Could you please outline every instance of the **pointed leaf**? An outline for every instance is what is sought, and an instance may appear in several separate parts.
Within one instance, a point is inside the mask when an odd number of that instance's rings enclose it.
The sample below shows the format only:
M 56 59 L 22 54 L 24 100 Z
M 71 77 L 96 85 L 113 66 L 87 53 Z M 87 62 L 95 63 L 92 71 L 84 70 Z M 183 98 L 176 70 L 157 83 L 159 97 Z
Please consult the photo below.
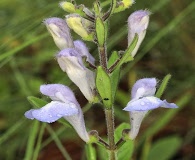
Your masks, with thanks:
M 138 36 L 136 33 L 135 36 L 131 44 L 130 44 L 125 52 L 122 57 L 120 61 L 117 66 L 118 67 L 119 65 L 119 67 L 125 63 L 126 63 L 133 60 L 133 56 L 132 58 L 131 53 L 133 51 L 136 46 L 138 40 Z
M 111 82 L 112 92 L 112 99 L 115 99 L 115 97 L 118 85 L 120 77 L 120 68 L 116 68 L 110 75 Z
M 171 75 L 169 74 L 167 75 L 166 75 L 162 81 L 162 82 L 156 94 L 156 97 L 160 98 L 165 90 L 170 79 L 171 79 Z
M 154 144 L 153 146 L 152 146 L 147 159 L 150 160 L 154 159 L 155 160 L 155 159 L 162 160 L 166 160 L 171 159 L 171 158 L 177 151 L 181 145 L 182 141 L 181 138 L 180 138 L 176 136 L 172 136 L 174 137 L 170 137 L 162 139 L 161 139 L 155 143 Z
M 96 82 L 96 86 L 99 93 L 101 97 L 106 108 L 111 108 L 112 106 L 112 96 L 111 81 L 109 76 L 101 66 L 100 65 L 97 69 Z
M 127 140 L 129 141 L 126 141 L 124 145 L 121 147 L 120 148 L 118 151 L 118 160 L 130 160 L 132 156 L 134 147 L 134 144 L 132 140 Z
M 117 153 L 118 160 L 130 160 L 132 155 L 133 151 L 134 144 L 132 140 L 129 140 L 125 142 L 119 149 Z M 123 123 L 121 124 L 116 128 L 115 133 L 115 139 L 116 143 L 122 136 L 122 133 L 124 129 L 129 129 L 130 127 L 131 126 L 127 123 Z
M 108 67 L 110 67 L 120 58 L 117 51 L 113 51 L 110 57 L 109 58 L 108 63 Z
M 105 28 L 103 20 L 99 17 L 97 17 L 96 20 L 95 25 L 96 29 L 96 33 L 99 46 L 102 47 L 104 46 L 106 33 L 105 32 Z
M 28 96 L 27 98 L 30 103 L 36 108 L 40 108 L 46 105 L 48 102 L 45 101 L 39 98 L 32 96 Z
M 128 123 L 121 123 L 115 130 L 115 141 L 117 142 L 122 136 L 122 131 L 125 129 L 130 129 L 130 124 Z

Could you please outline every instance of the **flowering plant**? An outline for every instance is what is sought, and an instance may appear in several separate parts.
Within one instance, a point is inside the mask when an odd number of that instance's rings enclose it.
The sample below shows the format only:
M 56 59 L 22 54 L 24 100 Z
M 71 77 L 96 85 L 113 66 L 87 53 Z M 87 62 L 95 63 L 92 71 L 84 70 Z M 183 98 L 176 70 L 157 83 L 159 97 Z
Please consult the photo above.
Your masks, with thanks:
M 65 20 L 56 17 L 45 19 L 44 23 L 60 51 L 56 54 L 56 59 L 62 71 L 66 73 L 71 81 L 78 87 L 90 104 L 100 103 L 104 106 L 107 128 L 108 141 L 103 140 L 98 134 L 98 131 L 87 131 L 82 110 L 79 103 L 78 103 L 72 90 L 67 86 L 60 84 L 53 84 L 41 85 L 40 90 L 41 93 L 49 97 L 52 101 L 38 109 L 32 109 L 26 112 L 25 115 L 28 119 L 36 119 L 43 122 L 50 123 L 54 122 L 61 118 L 63 118 L 71 124 L 82 140 L 89 144 L 95 143 L 100 145 L 108 152 L 110 160 L 115 160 L 120 154 L 119 149 L 128 141 L 132 141 L 137 137 L 141 123 L 148 111 L 159 107 L 170 108 L 177 108 L 177 105 L 173 103 L 169 103 L 165 100 L 161 100 L 158 96 L 155 95 L 157 86 L 157 78 L 144 78 L 139 80 L 133 85 L 131 93 L 131 99 L 123 110 L 129 112 L 130 116 L 130 122 L 131 128 L 127 130 L 125 128 L 120 138 L 116 143 L 115 139 L 114 110 L 115 93 L 116 93 L 122 67 L 126 63 L 133 61 L 144 38 L 148 27 L 150 12 L 147 10 L 139 10 L 132 13 L 128 19 L 128 46 L 126 50 L 122 52 L 113 52 L 108 60 L 107 48 L 108 26 L 111 15 L 121 12 L 131 6 L 135 2 L 131 0 L 123 0 L 119 2 L 113 0 L 108 11 L 103 12 L 99 1 L 95 1 L 91 10 L 82 5 L 77 5 L 71 2 L 66 1 L 59 4 L 65 11 L 71 13 L 65 17 Z M 90 53 L 87 47 L 83 41 L 88 41 L 96 44 L 98 49 L 99 59 L 95 59 Z M 83 40 L 73 40 L 71 36 L 70 29 L 71 29 L 80 36 Z M 165 88 L 167 82 L 163 80 L 163 84 L 159 92 L 162 94 Z

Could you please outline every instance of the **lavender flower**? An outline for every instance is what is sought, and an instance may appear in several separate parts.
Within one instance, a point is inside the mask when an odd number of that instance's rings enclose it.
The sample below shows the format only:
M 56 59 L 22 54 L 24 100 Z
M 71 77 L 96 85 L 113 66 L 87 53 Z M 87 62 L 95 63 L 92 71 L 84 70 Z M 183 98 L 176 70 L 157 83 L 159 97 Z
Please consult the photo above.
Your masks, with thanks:
M 138 41 L 136 46 L 132 52 L 131 54 L 133 58 L 134 57 L 138 50 L 145 36 L 147 27 L 148 27 L 149 20 L 149 16 L 150 12 L 146 10 L 139 10 L 137 11 L 136 11 L 129 16 L 128 21 L 128 45 L 130 45 L 136 33 L 137 35 L 138 33 Z
M 73 48 L 73 42 L 71 37 L 70 30 L 68 26 L 65 21 L 66 20 L 64 20 L 60 18 L 52 17 L 54 18 L 50 18 L 46 19 L 43 21 L 46 26 L 48 30 L 52 36 L 56 45 L 60 50 L 66 48 Z
M 50 97 L 52 101 L 46 105 L 39 109 L 32 109 L 26 112 L 25 113 L 25 117 L 29 119 L 36 119 L 40 121 L 50 123 L 54 122 L 63 117 L 65 119 L 71 124 L 78 134 L 85 142 L 89 142 L 89 136 L 86 130 L 82 111 L 80 106 L 75 97 L 73 92 L 66 86 L 59 84 L 50 84 L 46 85 L 41 85 L 40 90 L 41 93 L 45 95 Z
M 79 49 L 69 48 L 68 48 L 59 52 L 57 56 L 57 60 L 61 69 L 65 72 L 66 72 L 68 76 L 79 88 L 86 98 L 88 100 L 91 102 L 94 100 L 95 96 L 94 92 L 95 84 L 95 75 L 92 71 L 85 67 L 82 61 L 82 59 L 81 52 L 78 52 Z M 91 61 L 93 61 L 93 59 L 91 60 L 89 56 L 88 58 L 90 62 Z M 80 49 L 82 50 L 81 47 Z M 86 51 L 85 54 L 87 53 Z
M 80 40 L 76 40 L 75 42 L 74 40 L 74 45 L 76 50 L 80 53 L 81 57 L 86 57 L 86 61 L 94 65 L 95 65 L 95 61 L 94 57 L 90 54 L 88 49 L 85 44 L 85 43 Z
M 145 78 L 137 81 L 134 85 L 132 89 L 131 96 L 132 94 L 132 100 L 129 101 L 127 105 L 123 110 L 127 111 L 130 113 L 130 117 L 131 129 L 130 134 L 129 132 L 130 139 L 135 139 L 139 131 L 140 126 L 142 121 L 148 110 L 154 109 L 159 107 L 170 108 L 175 108 L 179 107 L 177 105 L 173 103 L 169 103 L 165 100 L 162 100 L 154 96 L 156 90 L 156 86 L 157 82 L 155 78 Z

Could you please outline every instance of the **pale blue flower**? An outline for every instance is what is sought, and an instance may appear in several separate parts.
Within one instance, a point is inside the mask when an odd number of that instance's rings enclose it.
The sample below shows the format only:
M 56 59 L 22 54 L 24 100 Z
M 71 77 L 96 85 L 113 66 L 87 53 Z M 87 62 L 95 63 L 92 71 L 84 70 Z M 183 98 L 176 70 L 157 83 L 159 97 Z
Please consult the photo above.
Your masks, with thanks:
M 52 36 L 54 41 L 56 45 L 60 50 L 66 48 L 71 48 L 75 45 L 73 45 L 73 41 L 71 37 L 70 30 L 68 26 L 65 21 L 66 20 L 60 19 L 62 18 L 53 17 L 51 18 L 45 19 L 43 22 L 46 26 L 48 30 Z
M 45 95 L 50 97 L 52 101 L 46 105 L 39 109 L 32 109 L 26 112 L 25 113 L 25 117 L 29 119 L 36 119 L 43 122 L 51 123 L 56 121 L 61 118 L 63 118 L 67 120 L 73 127 L 81 138 L 82 139 L 86 142 L 90 141 L 89 140 L 89 136 L 86 130 L 82 111 L 80 106 L 75 97 L 73 92 L 66 86 L 59 84 L 49 84 L 47 85 L 41 85 L 40 90 L 41 93 Z
M 56 57 L 59 65 L 62 70 L 67 73 L 68 76 L 72 81 L 74 83 L 78 86 L 80 90 L 86 98 L 88 100 L 91 102 L 94 100 L 95 96 L 95 91 L 94 93 L 95 85 L 95 73 L 90 70 L 84 66 L 86 65 L 83 64 L 82 57 L 83 55 L 87 57 L 88 61 L 93 62 L 93 59 L 90 57 L 88 57 L 87 52 L 83 53 L 80 50 L 84 50 L 82 48 L 78 49 L 80 48 L 66 48 L 68 49 L 64 49 L 58 53 Z M 82 45 L 79 46 L 83 47 Z
M 134 49 L 131 54 L 131 55 L 133 58 L 136 54 L 145 36 L 147 27 L 148 27 L 149 21 L 149 16 L 150 12 L 146 10 L 139 10 L 134 12 L 129 16 L 128 21 L 128 45 L 130 45 L 136 33 L 137 35 L 138 33 L 138 41 L 135 48 Z
M 135 139 L 139 131 L 140 126 L 142 121 L 144 117 L 148 111 L 159 107 L 170 108 L 175 108 L 179 107 L 175 104 L 173 103 L 169 103 L 165 100 L 162 100 L 154 96 L 156 89 L 157 82 L 155 78 L 145 78 L 137 81 L 132 88 L 131 94 L 132 100 L 129 101 L 127 105 L 123 110 L 127 111 L 130 113 L 130 117 L 131 129 L 130 134 L 129 132 L 130 139 Z

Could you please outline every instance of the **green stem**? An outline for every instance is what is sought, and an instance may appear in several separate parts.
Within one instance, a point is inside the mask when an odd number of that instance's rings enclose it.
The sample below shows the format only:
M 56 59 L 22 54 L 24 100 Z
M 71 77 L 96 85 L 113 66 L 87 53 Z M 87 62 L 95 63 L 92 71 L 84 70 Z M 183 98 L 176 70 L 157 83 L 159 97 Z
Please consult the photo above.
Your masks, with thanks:
M 109 151 L 108 149 L 109 155 L 109 160 L 116 160 L 116 148 L 114 138 L 114 112 L 113 108 L 109 108 L 111 109 L 105 109 L 106 122 L 107 126 L 107 131 L 109 146 Z

